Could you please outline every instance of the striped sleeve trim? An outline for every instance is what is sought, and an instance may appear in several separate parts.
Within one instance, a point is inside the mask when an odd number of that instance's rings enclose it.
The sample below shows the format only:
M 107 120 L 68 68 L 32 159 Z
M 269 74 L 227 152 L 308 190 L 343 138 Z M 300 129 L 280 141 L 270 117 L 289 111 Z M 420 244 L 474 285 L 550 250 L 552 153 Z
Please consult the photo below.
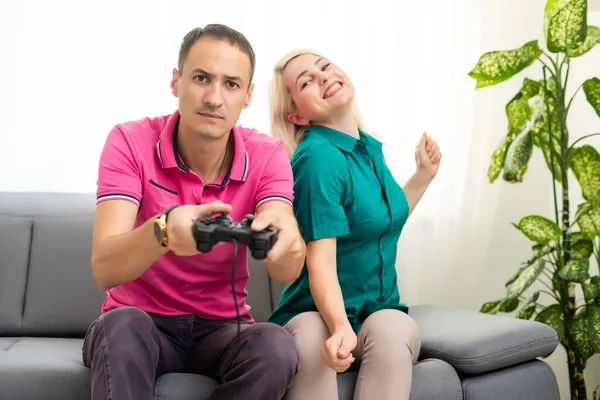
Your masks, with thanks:
M 270 201 L 282 201 L 287 203 L 293 206 L 293 201 L 284 196 L 275 195 L 273 196 L 269 196 L 265 197 L 258 201 L 255 207 L 258 208 L 260 205 Z
M 125 194 L 119 193 L 111 193 L 113 194 L 108 194 L 102 195 L 97 197 L 96 204 L 98 204 L 104 201 L 113 200 L 126 200 L 135 203 L 138 207 L 140 204 L 140 200 L 133 196 Z

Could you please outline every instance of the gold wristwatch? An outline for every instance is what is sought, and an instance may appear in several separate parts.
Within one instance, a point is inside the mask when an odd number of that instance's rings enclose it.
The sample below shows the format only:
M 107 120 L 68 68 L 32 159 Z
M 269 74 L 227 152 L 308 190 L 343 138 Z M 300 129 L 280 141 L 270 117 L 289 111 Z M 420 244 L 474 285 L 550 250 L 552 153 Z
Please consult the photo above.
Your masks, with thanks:
M 180 206 L 176 205 L 169 208 L 164 212 L 156 217 L 154 221 L 154 233 L 157 240 L 162 247 L 168 247 L 167 224 L 167 219 L 169 212 Z

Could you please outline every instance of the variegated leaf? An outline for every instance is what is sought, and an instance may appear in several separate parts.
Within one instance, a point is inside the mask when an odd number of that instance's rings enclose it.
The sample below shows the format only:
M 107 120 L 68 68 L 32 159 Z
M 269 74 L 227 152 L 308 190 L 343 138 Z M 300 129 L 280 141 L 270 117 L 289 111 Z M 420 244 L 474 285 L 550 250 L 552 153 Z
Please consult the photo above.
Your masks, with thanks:
M 512 299 L 507 299 L 502 301 L 499 308 L 499 311 L 506 313 L 512 312 L 512 311 L 516 310 L 519 305 L 520 302 L 518 298 L 510 298 Z
M 510 145 L 506 153 L 503 170 L 504 168 L 503 178 L 506 182 L 513 183 L 523 182 L 523 177 L 527 170 L 529 161 L 531 157 L 533 148 L 532 137 L 529 130 L 523 130 Z
M 563 133 L 561 127 L 561 116 L 556 106 L 556 99 L 559 96 L 554 78 L 547 81 L 547 90 L 545 93 L 545 103 L 541 112 L 540 118 L 537 119 L 532 130 L 533 144 L 541 149 L 548 168 L 553 174 L 557 182 L 562 182 L 562 173 L 561 156 L 562 152 L 561 141 L 561 137 Z M 564 135 L 567 135 L 566 142 L 568 142 L 568 135 L 565 129 Z M 539 83 L 543 88 L 544 84 L 542 79 Z M 553 153 L 550 149 L 554 149 Z
M 548 50 L 554 53 L 563 52 L 580 48 L 583 44 L 587 35 L 587 0 L 548 0 L 545 11 L 545 25 L 547 44 Z
M 588 101 L 595 111 L 599 117 L 600 115 L 600 79 L 595 77 L 589 79 L 584 82 L 583 87 L 584 92 Z
M 491 159 L 491 163 L 488 169 L 488 179 L 491 184 L 499 177 L 505 163 L 506 155 L 508 149 L 516 137 L 530 122 L 534 111 L 530 104 L 530 99 L 539 95 L 543 87 L 540 83 L 525 77 L 522 86 L 518 93 L 509 102 L 505 108 L 509 127 L 509 131 L 501 144 L 493 153 Z
M 501 300 L 495 300 L 497 301 L 486 302 L 488 303 L 483 304 L 480 310 L 480 313 L 487 313 L 494 314 L 498 311 L 498 307 L 501 302 Z
M 576 259 L 586 259 L 590 257 L 593 253 L 593 242 L 583 237 L 583 235 L 581 232 L 577 232 L 578 236 L 575 238 L 573 235 L 571 238 L 571 258 Z
M 503 167 L 505 161 L 506 153 L 510 145 L 514 139 L 514 133 L 510 132 L 509 133 L 500 147 L 499 147 L 492 153 L 491 162 L 487 174 L 489 182 L 492 183 L 497 179 Z
M 538 130 L 532 135 L 533 139 L 533 144 L 541 150 L 549 170 L 557 182 L 562 182 L 562 167 L 559 155 L 562 149 L 558 138 L 556 138 L 554 132 L 551 139 L 547 129 L 543 128 Z M 554 152 L 551 152 L 551 148 L 554 148 Z
M 516 227 L 521 231 L 531 240 L 539 244 L 547 244 L 551 241 L 555 241 L 559 239 L 562 233 L 561 228 L 554 222 L 542 216 L 536 215 L 531 215 L 522 218 Z
M 573 321 L 570 327 L 570 334 L 574 351 L 584 363 L 595 353 L 591 345 L 589 324 L 586 312 Z
M 549 26 L 551 19 L 563 8 L 572 0 L 548 0 L 546 3 L 544 13 L 544 18 L 543 29 L 544 37 L 546 41 L 548 40 Z
M 510 129 L 511 128 L 520 131 L 525 128 L 526 124 L 531 118 L 533 110 L 529 102 L 531 98 L 539 95 L 543 87 L 541 83 L 528 78 L 524 78 L 521 89 L 519 91 L 506 105 L 505 109 Z
M 590 337 L 591 345 L 594 350 L 596 354 L 600 355 L 600 307 L 596 305 L 589 305 L 587 309 L 588 315 L 588 325 Z
M 516 273 L 505 283 L 505 287 L 507 287 L 513 283 L 520 275 L 522 272 L 526 267 L 526 266 L 518 269 Z
M 497 84 L 510 78 L 532 64 L 542 52 L 537 40 L 533 40 L 516 49 L 487 52 L 481 56 L 474 68 L 469 72 L 469 76 L 477 80 L 476 88 L 481 88 Z
M 582 283 L 590 278 L 589 273 L 589 259 L 579 259 L 568 261 L 566 265 L 557 273 L 564 281 Z
M 587 202 L 579 205 L 576 216 L 576 220 L 582 234 L 588 239 L 593 240 L 595 237 L 600 236 L 600 203 L 591 203 Z
M 580 46 L 574 49 L 567 49 L 566 53 L 569 57 L 574 58 L 578 57 L 586 53 L 594 47 L 595 45 L 600 43 L 600 28 L 595 26 L 589 25 L 587 27 L 587 35 L 584 43 Z
M 572 170 L 580 185 L 583 198 L 589 201 L 600 201 L 600 155 L 596 149 L 589 145 L 583 145 L 582 147 L 575 149 L 570 162 Z
M 532 97 L 529 101 L 532 111 L 528 121 L 526 121 L 522 130 L 508 148 L 505 159 L 504 168 L 503 179 L 510 183 L 522 182 L 524 174 L 527 170 L 529 160 L 532 154 L 533 144 L 532 132 L 541 118 L 544 107 L 544 95 Z
M 507 294 L 506 299 L 518 298 L 520 295 L 532 285 L 544 269 L 545 263 L 544 259 L 539 259 L 531 265 L 526 268 L 521 272 L 517 278 L 507 289 Z
M 520 319 L 527 320 L 531 319 L 531 318 L 535 312 L 537 307 L 537 305 L 532 305 L 528 307 L 519 312 L 516 317 Z
M 538 314 L 535 319 L 537 321 L 545 324 L 553 328 L 557 333 L 560 342 L 564 337 L 564 330 L 565 330 L 563 317 L 562 312 L 558 304 L 554 304 L 549 306 Z
M 539 291 L 533 293 L 533 295 L 520 305 L 516 313 L 516 318 L 522 319 L 529 320 L 533 315 L 537 307 L 537 302 L 540 295 Z
M 590 279 L 590 282 L 584 283 L 582 284 L 582 288 L 584 296 L 584 299 L 586 303 L 592 302 L 600 296 L 600 284 L 599 277 L 595 276 Z

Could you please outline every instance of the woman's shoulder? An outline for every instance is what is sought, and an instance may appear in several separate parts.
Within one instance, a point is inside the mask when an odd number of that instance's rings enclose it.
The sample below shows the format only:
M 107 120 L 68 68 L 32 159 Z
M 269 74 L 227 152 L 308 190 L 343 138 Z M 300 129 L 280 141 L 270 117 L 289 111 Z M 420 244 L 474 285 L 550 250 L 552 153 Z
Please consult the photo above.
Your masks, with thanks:
M 342 152 L 335 146 L 329 142 L 318 137 L 310 137 L 310 140 L 302 140 L 299 144 L 291 159 L 292 166 L 297 165 L 307 166 L 306 165 L 318 167 L 320 169 L 328 165 L 343 165 L 345 162 L 345 158 Z

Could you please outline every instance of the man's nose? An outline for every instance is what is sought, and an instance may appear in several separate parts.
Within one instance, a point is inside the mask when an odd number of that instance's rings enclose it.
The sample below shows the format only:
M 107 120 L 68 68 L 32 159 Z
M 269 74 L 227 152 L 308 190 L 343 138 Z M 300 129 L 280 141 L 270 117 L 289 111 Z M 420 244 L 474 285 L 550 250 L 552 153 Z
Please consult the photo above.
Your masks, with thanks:
M 217 84 L 211 84 L 207 89 L 204 100 L 205 104 L 206 104 L 213 108 L 216 108 L 221 106 L 223 102 L 223 92 L 221 87 Z

